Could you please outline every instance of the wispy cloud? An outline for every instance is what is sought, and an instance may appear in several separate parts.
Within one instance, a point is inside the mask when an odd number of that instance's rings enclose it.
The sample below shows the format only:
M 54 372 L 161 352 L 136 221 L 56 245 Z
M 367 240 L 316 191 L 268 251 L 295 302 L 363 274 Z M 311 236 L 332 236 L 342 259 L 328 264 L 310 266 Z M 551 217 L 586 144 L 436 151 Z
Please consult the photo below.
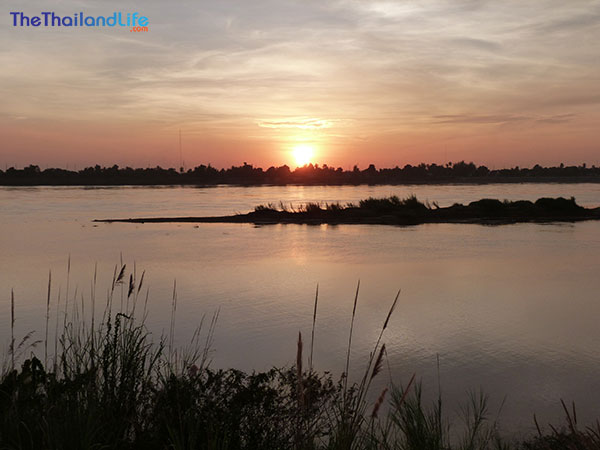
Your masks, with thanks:
M 298 129 L 323 129 L 332 127 L 333 121 L 315 118 L 298 118 L 296 119 L 272 120 L 260 120 L 257 122 L 258 126 L 266 128 L 281 129 L 297 128 Z
M 512 122 L 518 122 L 531 120 L 530 117 L 523 116 L 501 115 L 472 115 L 459 114 L 455 115 L 439 115 L 433 117 L 433 123 L 458 123 L 481 124 L 502 124 Z

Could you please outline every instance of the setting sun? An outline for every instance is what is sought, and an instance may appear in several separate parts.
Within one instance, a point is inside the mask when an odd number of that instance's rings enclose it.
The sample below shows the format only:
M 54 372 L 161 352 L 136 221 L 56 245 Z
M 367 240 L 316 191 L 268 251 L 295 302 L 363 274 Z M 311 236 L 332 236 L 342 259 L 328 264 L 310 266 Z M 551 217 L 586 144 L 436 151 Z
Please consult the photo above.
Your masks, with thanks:
M 314 149 L 311 145 L 301 144 L 297 145 L 293 148 L 293 154 L 295 161 L 298 166 L 303 166 L 310 163 L 312 159 L 314 153 Z

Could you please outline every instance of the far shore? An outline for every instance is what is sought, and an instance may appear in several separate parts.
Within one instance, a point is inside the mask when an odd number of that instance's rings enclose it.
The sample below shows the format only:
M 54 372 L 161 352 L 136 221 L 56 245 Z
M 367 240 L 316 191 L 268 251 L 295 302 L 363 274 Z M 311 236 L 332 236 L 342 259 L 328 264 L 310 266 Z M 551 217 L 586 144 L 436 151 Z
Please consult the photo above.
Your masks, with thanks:
M 473 178 L 469 177 L 427 180 L 386 180 L 371 182 L 334 182 L 312 181 L 279 182 L 275 181 L 267 182 L 245 182 L 241 180 L 236 180 L 229 182 L 219 182 L 211 183 L 188 180 L 150 181 L 145 179 L 141 180 L 92 180 L 88 182 L 79 180 L 72 182 L 61 180 L 0 180 L 0 187 L 102 187 L 106 186 L 115 187 L 128 187 L 132 186 L 147 187 L 178 187 L 182 186 L 195 187 L 235 186 L 248 187 L 275 186 L 397 186 L 424 185 L 478 185 L 501 184 L 542 184 L 546 183 L 555 184 L 600 184 L 600 176 L 576 176 L 570 177 L 557 176 L 553 177 L 497 177 Z
M 138 168 L 113 166 L 105 167 L 98 165 L 77 170 L 67 170 L 59 168 L 49 168 L 43 169 L 34 164 L 20 169 L 12 167 L 0 172 L 0 185 L 5 186 L 211 186 L 219 185 L 256 186 L 273 185 L 277 186 L 294 185 L 312 186 L 317 185 L 334 186 L 381 185 L 411 185 L 527 183 L 600 183 L 600 167 L 583 164 L 579 165 L 544 167 L 537 164 L 532 167 L 492 168 L 470 162 L 447 162 L 442 165 L 436 163 L 377 168 L 373 163 L 363 170 L 356 165 L 351 169 L 310 163 L 293 169 L 286 165 L 276 167 L 272 166 L 264 169 L 247 163 L 227 168 L 218 168 L 202 164 L 193 168 L 168 168 L 156 167 Z

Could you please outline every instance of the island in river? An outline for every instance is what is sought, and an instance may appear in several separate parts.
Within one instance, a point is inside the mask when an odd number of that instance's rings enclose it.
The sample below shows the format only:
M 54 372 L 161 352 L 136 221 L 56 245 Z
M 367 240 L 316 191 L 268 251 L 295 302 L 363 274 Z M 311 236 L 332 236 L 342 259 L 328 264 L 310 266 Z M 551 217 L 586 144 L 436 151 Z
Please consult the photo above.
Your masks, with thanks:
M 361 201 L 357 204 L 322 203 L 309 203 L 296 208 L 282 204 L 278 207 L 272 204 L 257 206 L 252 212 L 227 216 L 199 217 L 161 217 L 98 219 L 94 222 L 163 223 L 248 223 L 264 225 L 269 224 L 372 224 L 395 225 L 415 225 L 427 223 L 466 223 L 498 225 L 525 222 L 572 222 L 588 220 L 600 220 L 600 208 L 585 208 L 577 204 L 574 198 L 541 198 L 534 202 L 526 200 L 512 201 L 492 199 L 483 199 L 469 203 L 468 205 L 456 204 L 446 207 L 440 207 L 436 204 L 423 203 L 413 196 L 403 199 L 396 196 L 382 198 L 369 198 Z

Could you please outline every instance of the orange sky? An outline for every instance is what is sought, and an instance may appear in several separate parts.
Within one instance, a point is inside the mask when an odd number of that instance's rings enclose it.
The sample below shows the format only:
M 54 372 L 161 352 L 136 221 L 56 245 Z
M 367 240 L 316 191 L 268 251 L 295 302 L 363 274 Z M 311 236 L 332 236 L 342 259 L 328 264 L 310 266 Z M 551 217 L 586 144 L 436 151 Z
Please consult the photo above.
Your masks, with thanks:
M 314 147 L 314 162 L 340 166 L 392 166 L 410 163 L 470 160 L 493 167 L 586 163 L 600 165 L 597 125 L 600 121 L 600 3 L 593 1 L 542 0 L 538 2 L 470 0 L 379 1 L 375 0 L 293 1 L 272 0 L 168 3 L 156 0 L 134 2 L 67 0 L 50 10 L 47 1 L 3 1 L 0 37 L 0 165 L 81 166 L 89 165 L 178 166 L 178 131 L 182 129 L 185 166 L 207 163 L 220 167 L 246 162 L 261 166 L 295 164 L 290 151 L 298 144 Z M 84 28 L 13 28 L 10 10 L 33 15 L 49 10 L 62 14 L 110 15 L 113 11 L 138 12 L 149 17 L 149 33 L 130 33 L 128 29 Z

